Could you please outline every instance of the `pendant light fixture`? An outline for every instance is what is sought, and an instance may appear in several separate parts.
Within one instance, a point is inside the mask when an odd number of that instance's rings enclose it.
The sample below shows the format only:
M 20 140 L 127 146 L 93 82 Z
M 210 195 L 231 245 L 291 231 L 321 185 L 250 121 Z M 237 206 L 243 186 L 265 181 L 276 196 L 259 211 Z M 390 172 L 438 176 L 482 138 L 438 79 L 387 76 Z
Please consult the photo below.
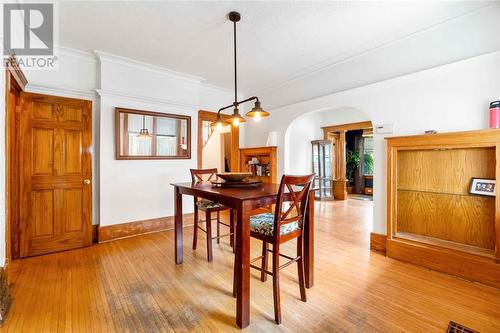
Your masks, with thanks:
M 141 128 L 137 137 L 141 139 L 147 139 L 151 138 L 151 135 L 146 127 L 145 120 L 145 115 L 143 115 L 143 123 L 142 128 Z
M 254 106 L 246 115 L 247 117 L 254 118 L 255 121 L 259 121 L 262 117 L 266 117 L 270 114 L 261 108 L 261 104 L 258 97 L 254 96 L 238 102 L 237 85 L 237 47 L 236 30 L 236 23 L 240 21 L 241 17 L 240 13 L 232 11 L 228 14 L 228 18 L 233 24 L 234 55 L 234 101 L 232 104 L 219 109 L 217 115 L 217 120 L 210 125 L 220 127 L 227 125 L 227 122 L 231 123 L 234 126 L 239 126 L 239 124 L 247 121 L 240 115 L 238 107 L 241 104 L 251 101 L 255 101 Z M 221 111 L 225 110 L 233 107 L 233 113 L 227 121 L 222 120 Z

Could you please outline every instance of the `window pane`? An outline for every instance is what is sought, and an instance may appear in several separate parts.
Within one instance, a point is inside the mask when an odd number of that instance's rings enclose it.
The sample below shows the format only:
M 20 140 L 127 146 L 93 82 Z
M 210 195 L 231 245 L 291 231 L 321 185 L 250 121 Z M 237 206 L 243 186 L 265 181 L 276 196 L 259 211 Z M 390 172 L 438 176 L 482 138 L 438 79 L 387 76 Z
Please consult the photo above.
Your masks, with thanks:
M 150 134 L 152 133 L 153 116 L 147 116 L 132 114 L 128 114 L 128 131 L 130 132 L 139 133 L 142 128 L 147 128 Z
M 162 156 L 173 156 L 177 155 L 177 145 L 178 145 L 176 137 L 166 136 L 157 136 L 157 155 Z
M 364 140 L 364 157 L 363 174 L 368 175 L 373 175 L 373 161 L 374 163 L 373 154 L 374 151 L 373 146 L 373 137 L 365 137 Z
M 176 119 L 170 119 L 157 117 L 156 122 L 157 120 L 157 133 L 158 135 L 171 136 L 176 136 L 177 134 L 177 123 L 180 121 Z
M 203 120 L 202 123 L 202 132 L 203 144 L 204 146 L 207 142 L 213 130 L 212 126 L 211 125 L 211 121 L 207 121 Z
M 129 149 L 129 155 L 134 156 L 142 156 L 151 155 L 152 153 L 152 138 L 142 138 L 138 137 L 137 133 L 130 133 L 130 131 L 128 135 L 129 141 L 128 139 Z

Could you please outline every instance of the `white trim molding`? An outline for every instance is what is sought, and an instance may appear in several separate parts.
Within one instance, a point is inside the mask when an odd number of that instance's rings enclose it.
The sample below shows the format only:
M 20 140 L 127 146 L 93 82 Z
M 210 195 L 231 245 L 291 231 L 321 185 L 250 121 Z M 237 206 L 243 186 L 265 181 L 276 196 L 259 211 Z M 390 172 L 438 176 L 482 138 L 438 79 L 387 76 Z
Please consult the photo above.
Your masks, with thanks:
M 85 99 L 94 99 L 98 97 L 98 95 L 95 90 L 87 90 L 75 88 L 67 87 L 44 86 L 35 84 L 28 83 L 26 87 L 27 92 L 58 96 L 65 97 Z
M 97 63 L 98 60 L 96 55 L 93 53 L 75 49 L 60 45 L 56 47 L 58 48 L 61 55 L 73 58 L 90 62 Z
M 136 95 L 128 93 L 117 91 L 100 89 L 96 89 L 96 92 L 102 97 L 109 97 L 122 99 L 134 101 L 144 103 L 150 103 L 157 104 L 179 109 L 186 110 L 197 110 L 202 108 L 199 105 L 180 102 L 162 98 L 145 96 L 141 95 Z
M 132 59 L 96 50 L 93 51 L 97 56 L 100 62 L 108 62 L 131 67 L 147 71 L 156 73 L 170 77 L 176 79 L 178 79 L 193 83 L 199 84 L 206 79 L 200 77 L 175 71 L 162 67 Z

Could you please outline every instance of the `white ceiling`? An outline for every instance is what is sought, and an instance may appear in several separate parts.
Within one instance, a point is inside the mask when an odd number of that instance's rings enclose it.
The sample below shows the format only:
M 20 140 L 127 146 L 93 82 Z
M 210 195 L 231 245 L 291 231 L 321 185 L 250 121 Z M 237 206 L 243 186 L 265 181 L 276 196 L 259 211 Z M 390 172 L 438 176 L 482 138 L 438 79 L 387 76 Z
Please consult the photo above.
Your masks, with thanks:
M 437 25 L 488 5 L 484 2 L 457 2 L 441 1 L 399 2 L 252 2 L 230 1 L 208 2 L 136 2 L 61 2 L 60 7 L 60 43 L 65 46 L 86 51 L 99 50 L 153 64 L 177 71 L 202 77 L 212 84 L 228 88 L 233 87 L 232 36 L 232 24 L 226 18 L 226 14 L 233 9 L 242 13 L 242 19 L 238 25 L 239 90 L 247 93 L 261 91 L 318 69 L 327 64 L 360 54 Z

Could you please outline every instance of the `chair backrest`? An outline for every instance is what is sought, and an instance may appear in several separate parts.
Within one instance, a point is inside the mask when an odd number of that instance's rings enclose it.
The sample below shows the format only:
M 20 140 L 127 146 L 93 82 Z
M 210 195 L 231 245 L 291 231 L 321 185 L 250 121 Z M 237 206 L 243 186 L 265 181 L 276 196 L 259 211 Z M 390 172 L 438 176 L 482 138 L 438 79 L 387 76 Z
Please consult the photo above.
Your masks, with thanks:
M 281 226 L 291 223 L 296 222 L 299 224 L 299 228 L 302 229 L 304 217 L 306 212 L 311 185 L 314 178 L 314 174 L 301 176 L 283 175 L 280 184 L 275 211 L 274 224 L 275 236 L 279 238 Z
M 216 173 L 218 172 L 216 168 L 212 168 L 208 169 L 190 169 L 193 184 L 194 183 L 206 181 L 209 181 L 213 179 L 215 180 L 217 178 Z

